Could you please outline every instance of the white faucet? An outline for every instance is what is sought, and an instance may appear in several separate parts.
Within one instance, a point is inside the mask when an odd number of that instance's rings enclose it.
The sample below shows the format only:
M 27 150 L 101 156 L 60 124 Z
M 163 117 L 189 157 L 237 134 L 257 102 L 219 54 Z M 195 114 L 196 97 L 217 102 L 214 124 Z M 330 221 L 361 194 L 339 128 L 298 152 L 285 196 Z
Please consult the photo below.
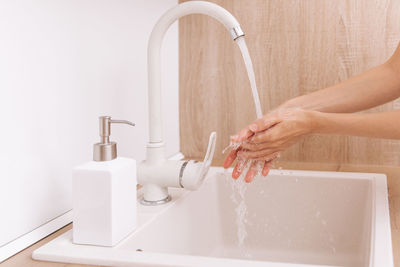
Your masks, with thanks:
M 148 82 L 149 130 L 149 142 L 147 146 L 147 151 L 146 160 L 139 164 L 137 172 L 138 182 L 143 185 L 144 196 L 140 203 L 147 205 L 156 205 L 166 203 L 171 199 L 168 193 L 168 187 L 178 187 L 194 190 L 200 186 L 208 171 L 215 151 L 216 133 L 212 131 L 210 138 L 206 155 L 203 162 L 189 161 L 175 161 L 166 159 L 164 153 L 164 147 L 162 129 L 161 94 L 161 59 L 160 54 L 162 41 L 165 34 L 170 25 L 178 19 L 186 15 L 193 14 L 203 14 L 211 16 L 223 24 L 231 34 L 234 40 L 244 35 L 237 20 L 225 9 L 213 3 L 202 1 L 190 1 L 178 5 L 170 9 L 159 19 L 152 32 L 149 40 L 148 49 Z

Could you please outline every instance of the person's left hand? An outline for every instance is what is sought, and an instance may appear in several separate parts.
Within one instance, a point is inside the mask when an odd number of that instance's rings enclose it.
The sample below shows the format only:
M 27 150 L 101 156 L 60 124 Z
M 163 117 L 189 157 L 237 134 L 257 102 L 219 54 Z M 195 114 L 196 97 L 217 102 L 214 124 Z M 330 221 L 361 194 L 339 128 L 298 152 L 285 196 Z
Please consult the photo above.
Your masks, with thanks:
M 315 126 L 313 122 L 316 115 L 316 111 L 311 111 L 299 109 L 282 109 L 271 112 L 240 131 L 238 135 L 231 137 L 232 141 L 237 142 L 243 142 L 239 150 L 231 151 L 224 161 L 224 168 L 229 168 L 237 157 L 244 158 L 246 161 L 251 159 L 253 163 L 245 177 L 245 182 L 250 182 L 257 173 L 256 162 L 263 162 L 264 165 L 262 173 L 265 177 L 268 173 L 270 163 L 283 151 L 298 141 L 303 137 L 313 132 Z M 243 160 L 241 160 L 236 165 L 232 174 L 232 178 L 238 178 L 242 173 L 244 168 L 240 165 Z

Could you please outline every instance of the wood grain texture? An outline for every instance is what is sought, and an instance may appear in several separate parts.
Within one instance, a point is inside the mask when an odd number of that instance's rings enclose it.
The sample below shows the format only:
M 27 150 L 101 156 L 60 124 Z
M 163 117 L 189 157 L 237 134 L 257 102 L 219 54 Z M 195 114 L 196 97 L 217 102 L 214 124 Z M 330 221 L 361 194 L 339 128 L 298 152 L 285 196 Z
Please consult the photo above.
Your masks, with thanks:
M 253 62 L 264 114 L 288 99 L 332 85 L 384 62 L 394 51 L 400 39 L 400 0 L 338 0 L 334 1 L 312 0 L 211 0 L 227 9 L 237 18 L 246 34 L 246 40 Z M 242 127 L 254 120 L 256 116 L 249 83 L 240 52 L 223 26 L 211 18 L 201 15 L 192 15 L 181 19 L 179 24 L 180 44 L 180 131 L 181 151 L 186 157 L 200 158 L 204 155 L 210 131 L 216 130 L 218 135 L 216 158 L 222 158 L 221 150 L 229 143 L 229 137 Z M 333 136 L 311 136 L 284 153 L 283 159 L 292 161 L 338 163 L 400 165 L 400 142 L 365 138 Z M 367 112 L 387 110 L 400 107 L 400 101 L 395 101 Z

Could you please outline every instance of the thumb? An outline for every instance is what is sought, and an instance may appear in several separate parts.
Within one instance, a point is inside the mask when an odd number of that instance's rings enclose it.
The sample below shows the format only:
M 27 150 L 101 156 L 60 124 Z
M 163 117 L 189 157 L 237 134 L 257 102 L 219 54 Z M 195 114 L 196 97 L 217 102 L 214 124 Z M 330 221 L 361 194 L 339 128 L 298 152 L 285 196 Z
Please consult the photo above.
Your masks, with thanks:
M 257 119 L 257 120 L 250 125 L 249 124 L 249 129 L 255 133 L 266 130 L 279 123 L 283 121 L 282 120 L 280 117 L 276 116 L 267 115 L 262 118 Z

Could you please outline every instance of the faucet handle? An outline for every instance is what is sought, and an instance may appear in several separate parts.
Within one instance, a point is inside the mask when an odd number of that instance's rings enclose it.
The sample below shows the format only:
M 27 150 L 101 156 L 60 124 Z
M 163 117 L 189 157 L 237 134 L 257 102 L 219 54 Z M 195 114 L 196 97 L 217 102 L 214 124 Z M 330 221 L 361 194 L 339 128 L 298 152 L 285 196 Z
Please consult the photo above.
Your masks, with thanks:
M 179 182 L 182 187 L 191 190 L 195 190 L 201 185 L 205 178 L 209 170 L 214 155 L 216 143 L 216 132 L 212 132 L 210 135 L 209 140 L 207 151 L 203 162 L 188 161 L 184 163 L 180 172 Z
M 216 132 L 212 132 L 210 135 L 209 140 L 207 151 L 203 161 L 203 164 L 200 175 L 201 176 L 201 180 L 205 180 L 204 179 L 211 165 L 213 157 L 215 152 L 216 140 Z

